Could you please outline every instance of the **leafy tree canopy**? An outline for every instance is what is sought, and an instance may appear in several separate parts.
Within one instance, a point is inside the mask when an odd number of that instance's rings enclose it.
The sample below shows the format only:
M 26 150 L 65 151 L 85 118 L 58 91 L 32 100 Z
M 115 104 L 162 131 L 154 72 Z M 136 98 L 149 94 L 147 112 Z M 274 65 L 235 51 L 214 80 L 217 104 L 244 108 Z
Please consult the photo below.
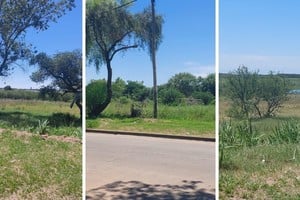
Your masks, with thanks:
M 193 92 L 194 90 L 198 90 L 200 89 L 200 85 L 198 84 L 197 77 L 189 73 L 181 73 L 174 75 L 170 80 L 169 78 L 168 85 L 171 87 L 175 88 L 187 97 L 188 96 L 190 96 Z
M 50 22 L 56 22 L 58 18 L 59 18 L 65 14 L 67 10 L 71 10 L 75 5 L 74 0 L 4 0 L 0 0 L 0 76 L 7 76 L 14 66 L 13 65 L 17 60 L 22 59 L 27 59 L 32 55 L 33 47 L 25 42 L 25 37 L 26 31 L 32 28 L 38 31 L 46 30 L 49 26 Z
M 88 0 L 86 5 L 87 9 L 86 14 L 86 37 L 87 57 L 89 62 L 95 65 L 97 70 L 99 69 L 102 64 L 106 65 L 107 72 L 106 99 L 97 109 L 99 110 L 93 112 L 100 114 L 109 104 L 113 95 L 112 88 L 112 67 L 111 63 L 115 55 L 119 52 L 123 52 L 131 48 L 144 47 L 149 44 L 149 26 L 150 17 L 149 12 L 146 12 L 138 14 L 133 14 L 129 12 L 128 7 L 132 1 L 124 1 L 109 0 L 105 1 L 101 0 Z M 162 20 L 157 20 L 157 22 L 162 22 Z
M 80 100 L 81 102 L 82 80 L 82 58 L 81 51 L 75 50 L 71 52 L 66 52 L 58 53 L 51 57 L 44 53 L 39 54 L 32 59 L 30 63 L 33 65 L 36 64 L 38 67 L 37 71 L 32 74 L 31 77 L 32 81 L 37 82 L 43 82 L 46 80 L 52 80 L 51 86 L 58 88 L 66 93 L 72 93 L 75 95 L 73 103 L 71 105 L 75 102 L 81 112 L 81 105 Z

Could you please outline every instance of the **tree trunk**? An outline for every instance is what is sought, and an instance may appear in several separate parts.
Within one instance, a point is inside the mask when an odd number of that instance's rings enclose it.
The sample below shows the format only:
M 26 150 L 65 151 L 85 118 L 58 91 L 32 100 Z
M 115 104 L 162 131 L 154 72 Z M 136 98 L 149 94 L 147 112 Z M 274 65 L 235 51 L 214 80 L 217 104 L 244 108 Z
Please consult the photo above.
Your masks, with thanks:
M 80 111 L 80 120 L 82 120 L 82 103 L 81 105 L 80 100 L 79 100 L 75 102 Z
M 152 14 L 152 38 L 151 43 L 152 41 L 151 50 L 151 54 L 153 70 L 153 103 L 154 101 L 153 108 L 153 117 L 156 118 L 158 117 L 158 105 L 157 88 L 157 80 L 156 63 L 156 57 L 155 52 L 156 54 L 155 46 L 156 48 L 155 41 L 155 9 L 154 0 L 151 0 Z
M 111 63 L 108 59 L 106 66 L 107 64 L 107 73 L 108 71 L 106 87 L 107 88 L 106 97 L 105 101 L 94 109 L 91 113 L 92 116 L 95 117 L 99 116 L 105 109 L 109 104 L 111 102 L 112 96 L 112 70 Z

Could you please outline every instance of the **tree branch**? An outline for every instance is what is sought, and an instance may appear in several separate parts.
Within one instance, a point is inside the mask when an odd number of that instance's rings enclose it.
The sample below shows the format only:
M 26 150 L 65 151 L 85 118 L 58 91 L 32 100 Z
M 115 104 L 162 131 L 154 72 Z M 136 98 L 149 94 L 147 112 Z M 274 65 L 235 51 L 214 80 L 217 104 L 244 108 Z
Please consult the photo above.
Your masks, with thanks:
M 116 53 L 120 51 L 125 50 L 131 48 L 136 48 L 139 46 L 137 45 L 132 45 L 128 46 L 125 46 L 118 49 L 114 51 L 113 52 L 109 59 L 111 61 Z

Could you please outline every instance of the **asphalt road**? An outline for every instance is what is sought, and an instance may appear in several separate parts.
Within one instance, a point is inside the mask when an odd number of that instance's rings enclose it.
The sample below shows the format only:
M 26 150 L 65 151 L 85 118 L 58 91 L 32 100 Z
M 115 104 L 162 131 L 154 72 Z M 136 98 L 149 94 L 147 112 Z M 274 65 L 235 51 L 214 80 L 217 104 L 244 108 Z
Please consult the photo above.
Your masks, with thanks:
M 134 136 L 114 135 L 95 133 L 86 133 L 86 199 L 93 199 L 174 199 L 215 199 L 215 142 L 208 142 L 193 141 L 170 139 L 154 138 Z

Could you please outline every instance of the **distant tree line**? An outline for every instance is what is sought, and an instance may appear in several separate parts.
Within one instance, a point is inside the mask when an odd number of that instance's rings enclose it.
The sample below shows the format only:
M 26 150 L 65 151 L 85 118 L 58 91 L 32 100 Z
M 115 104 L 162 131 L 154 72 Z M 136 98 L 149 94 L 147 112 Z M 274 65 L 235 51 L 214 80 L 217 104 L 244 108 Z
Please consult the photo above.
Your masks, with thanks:
M 205 104 L 205 105 L 214 103 L 215 99 L 215 75 L 213 74 L 208 75 L 206 78 L 201 77 L 197 77 L 189 73 L 179 73 L 170 78 L 166 84 L 160 85 L 158 87 L 158 97 L 159 103 L 166 105 L 175 106 L 182 104 Z M 120 78 L 118 78 L 112 82 L 112 100 L 119 100 L 125 102 L 129 100 L 133 102 L 145 102 L 148 100 L 152 100 L 153 98 L 152 88 L 144 86 L 143 82 L 135 81 L 127 81 L 127 82 Z M 101 104 L 106 98 L 106 80 L 102 79 L 103 80 L 94 80 L 86 86 L 87 114 L 90 116 L 97 116 L 97 114 L 93 112 L 95 108 Z
M 33 100 L 37 100 L 56 101 L 61 101 L 68 102 L 72 101 L 73 97 L 73 95 L 69 93 L 67 94 L 63 94 L 63 92 L 57 89 L 46 86 L 38 90 L 16 89 L 8 85 L 9 86 L 6 86 L 2 89 L 0 89 L 0 99 L 14 99 Z

